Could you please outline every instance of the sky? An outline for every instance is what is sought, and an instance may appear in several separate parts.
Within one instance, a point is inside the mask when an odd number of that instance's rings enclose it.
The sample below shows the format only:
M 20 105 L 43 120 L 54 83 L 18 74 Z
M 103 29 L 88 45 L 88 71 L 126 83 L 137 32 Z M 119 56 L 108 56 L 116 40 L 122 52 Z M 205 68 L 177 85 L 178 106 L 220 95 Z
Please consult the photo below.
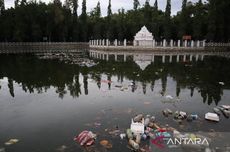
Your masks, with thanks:
M 117 12 L 118 9 L 123 8 L 126 10 L 132 9 L 133 7 L 133 0 L 111 0 L 112 6 L 112 10 L 113 12 Z M 109 0 L 87 0 L 87 12 L 91 11 L 96 5 L 98 1 L 100 1 L 101 5 L 102 15 L 105 16 L 106 16 L 107 12 L 108 2 Z M 175 15 L 177 11 L 179 11 L 181 8 L 182 0 L 171 0 L 172 2 L 171 6 L 172 10 L 172 15 Z M 158 5 L 159 9 L 164 10 L 165 10 L 166 4 L 166 0 L 158 0 Z M 5 7 L 8 8 L 13 7 L 14 5 L 14 0 L 5 0 Z M 78 12 L 80 15 L 81 11 L 81 6 L 82 0 L 78 0 L 79 2 L 79 7 Z M 141 5 L 143 5 L 144 4 L 146 0 L 139 0 Z M 150 5 L 154 5 L 155 0 L 150 0 Z M 52 0 L 41 0 L 43 2 L 49 3 Z M 193 2 L 197 2 L 199 0 L 190 0 Z M 60 0 L 63 2 L 64 2 L 64 0 Z

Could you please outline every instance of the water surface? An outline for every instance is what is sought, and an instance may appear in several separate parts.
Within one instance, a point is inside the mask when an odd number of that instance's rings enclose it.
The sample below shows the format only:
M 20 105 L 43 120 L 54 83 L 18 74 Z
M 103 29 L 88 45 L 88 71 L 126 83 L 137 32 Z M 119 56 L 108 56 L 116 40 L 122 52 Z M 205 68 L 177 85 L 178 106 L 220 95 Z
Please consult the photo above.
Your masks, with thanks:
M 129 151 L 126 140 L 120 140 L 119 136 L 110 135 L 108 130 L 112 130 L 118 128 L 123 132 L 130 126 L 131 118 L 135 115 L 139 113 L 155 115 L 158 123 L 163 125 L 167 124 L 181 131 L 208 131 L 213 130 L 223 132 L 230 132 L 230 123 L 228 118 L 220 116 L 221 121 L 218 123 L 209 122 L 204 120 L 204 113 L 211 111 L 216 105 L 229 104 L 230 96 L 230 60 L 226 58 L 213 56 L 207 57 L 202 61 L 162 63 L 157 60 L 149 65 L 143 70 L 134 62 L 97 61 L 99 65 L 89 68 L 68 64 L 55 60 L 41 60 L 31 55 L 0 55 L 0 147 L 5 147 L 7 152 L 47 152 L 56 151 L 63 145 L 67 145 L 66 151 L 70 152 L 75 151 L 83 151 L 85 150 L 73 141 L 73 137 L 84 130 L 90 130 L 98 134 L 94 151 Z M 188 113 L 195 113 L 199 115 L 201 119 L 195 122 L 189 123 L 185 121 L 181 126 L 171 118 L 173 117 L 165 118 L 161 111 L 165 108 L 169 108 L 174 111 L 177 110 L 182 110 Z M 99 146 L 98 142 L 104 138 L 112 142 L 114 148 L 107 150 Z M 21 141 L 14 145 L 6 147 L 3 143 L 12 138 L 16 138 Z M 175 102 L 163 102 L 166 95 L 170 95 L 179 100 Z M 137 87 L 131 87 L 130 83 L 135 83 Z M 116 87 L 118 85 L 122 85 L 123 89 Z M 224 85 L 220 85 L 219 82 L 224 82 Z M 100 123 L 100 126 L 94 124 Z

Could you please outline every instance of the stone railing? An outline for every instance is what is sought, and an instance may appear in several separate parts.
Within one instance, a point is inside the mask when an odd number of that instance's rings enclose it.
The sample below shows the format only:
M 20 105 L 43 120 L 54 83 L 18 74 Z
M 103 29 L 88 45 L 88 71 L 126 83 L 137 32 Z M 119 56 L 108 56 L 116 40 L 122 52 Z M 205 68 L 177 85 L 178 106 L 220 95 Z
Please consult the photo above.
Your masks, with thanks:
M 56 52 L 72 52 L 87 49 L 89 48 L 89 44 L 87 43 L 69 42 L 9 42 L 6 43 L 0 43 L 0 53 L 37 53 Z
M 164 39 L 163 41 L 158 41 L 152 40 L 146 41 L 147 43 L 147 45 L 140 45 L 137 40 L 136 42 L 135 39 L 132 44 L 133 44 L 133 47 L 146 47 L 151 48 L 160 47 L 164 48 L 171 47 L 176 48 L 174 47 L 196 48 L 204 48 L 206 45 L 205 40 L 201 41 L 197 40 L 198 41 L 190 40 L 192 41 L 184 40 L 185 41 L 177 40 L 178 41 L 172 40 L 168 41 Z M 98 40 L 91 40 L 89 41 L 89 45 L 92 47 L 102 47 L 117 46 L 121 46 L 126 47 L 128 44 L 126 39 L 123 40 L 125 41 L 118 41 L 116 38 L 114 41 L 110 41 L 107 39 L 102 39 Z
M 209 42 L 208 44 L 207 42 L 205 46 L 208 47 L 230 47 L 230 43 L 217 43 Z

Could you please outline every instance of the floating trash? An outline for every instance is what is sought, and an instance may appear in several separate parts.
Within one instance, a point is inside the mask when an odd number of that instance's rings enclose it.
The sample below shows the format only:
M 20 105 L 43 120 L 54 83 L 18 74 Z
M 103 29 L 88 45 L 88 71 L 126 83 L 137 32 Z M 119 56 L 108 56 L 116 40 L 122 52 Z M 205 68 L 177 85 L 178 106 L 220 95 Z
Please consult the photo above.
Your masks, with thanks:
M 136 150 L 140 149 L 139 148 L 139 144 L 134 141 L 135 140 L 129 139 L 129 145 Z
M 164 97 L 168 100 L 173 100 L 173 97 L 171 95 L 167 95 Z
M 101 80 L 101 83 L 112 83 L 112 81 L 110 80 Z
M 131 126 L 132 127 L 130 127 L 132 132 L 136 135 L 139 134 L 143 134 L 144 132 L 144 117 L 141 122 L 134 122 L 132 118 Z
M 101 145 L 106 148 L 108 149 L 112 148 L 112 144 L 107 140 L 102 140 L 101 142 L 100 140 L 100 145 Z
M 8 145 L 6 146 L 15 144 L 20 141 L 17 139 L 10 139 L 9 141 L 5 142 L 5 145 Z
M 67 146 L 63 145 L 59 147 L 58 146 L 57 151 L 62 152 L 64 152 L 67 148 Z
M 225 83 L 223 82 L 219 82 L 220 85 L 225 85 Z
M 101 125 L 101 123 L 97 122 L 95 122 L 94 125 L 96 127 L 100 127 Z
M 122 133 L 121 135 L 120 133 L 120 138 L 123 139 L 126 137 L 126 134 Z
M 172 110 L 171 110 L 167 108 L 168 109 L 164 109 L 162 112 L 164 116 L 168 117 L 169 115 L 173 114 Z
M 223 110 L 223 113 L 225 117 L 229 118 L 230 114 L 230 110 Z
M 227 110 L 230 110 L 230 105 L 222 105 L 220 106 Z
M 207 120 L 219 122 L 219 120 L 220 120 L 218 115 L 215 113 L 211 113 L 209 112 L 205 114 L 205 119 Z
M 134 122 L 138 122 L 143 121 L 141 120 L 145 117 L 144 116 L 143 114 L 139 114 L 133 118 L 133 119 Z
M 78 135 L 78 136 L 74 138 L 74 141 L 78 142 L 81 146 L 86 145 L 84 146 L 89 146 L 93 144 L 96 138 L 96 134 L 95 134 L 90 131 L 84 131 L 82 132 Z
M 213 110 L 216 114 L 220 115 L 221 114 L 221 110 L 218 108 L 213 108 Z

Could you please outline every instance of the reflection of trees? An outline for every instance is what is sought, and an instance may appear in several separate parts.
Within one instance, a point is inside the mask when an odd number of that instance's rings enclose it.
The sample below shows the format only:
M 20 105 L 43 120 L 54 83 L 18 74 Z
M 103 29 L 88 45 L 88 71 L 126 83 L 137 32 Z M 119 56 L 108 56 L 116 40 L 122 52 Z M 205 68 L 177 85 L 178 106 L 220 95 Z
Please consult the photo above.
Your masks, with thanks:
M 178 98 L 181 90 L 179 84 L 177 82 L 176 87 L 176 95 Z
M 152 80 L 151 85 L 151 91 L 153 92 L 154 91 L 155 81 L 156 80 Z
M 193 97 L 195 87 L 192 86 L 190 87 L 191 91 L 190 96 Z
M 140 70 L 139 67 L 132 63 L 120 65 L 123 63 L 108 62 L 106 63 L 104 62 L 91 70 L 94 70 L 100 73 L 109 72 L 114 75 L 118 75 L 118 81 L 121 74 L 123 74 L 128 79 L 134 82 L 142 82 L 143 92 L 145 93 L 145 89 L 146 83 L 151 83 L 151 89 L 153 92 L 155 80 L 161 79 L 162 83 L 162 94 L 164 94 L 166 90 L 167 86 L 167 79 L 168 75 L 172 77 L 176 82 L 176 96 L 180 96 L 181 89 L 185 89 L 186 88 L 191 90 L 190 95 L 193 96 L 194 90 L 196 88 L 199 90 L 201 90 L 200 93 L 205 103 L 206 99 L 209 105 L 214 101 L 217 104 L 221 99 L 221 95 L 224 93 L 220 85 L 216 86 L 220 80 L 225 82 L 225 88 L 229 88 L 230 69 L 222 65 L 230 64 L 229 60 L 221 58 L 210 57 L 205 59 L 205 63 L 200 61 L 191 63 L 167 63 L 163 64 L 159 62 L 156 62 L 150 65 L 143 71 Z M 132 87 L 132 91 L 135 91 L 134 87 Z M 115 71 L 110 70 L 115 68 Z
M 196 88 L 202 96 L 204 103 L 210 104 L 214 101 L 217 105 L 223 94 L 223 87 L 229 90 L 230 79 L 229 81 L 230 74 L 230 70 L 228 67 L 230 61 L 226 59 L 213 57 L 205 58 L 205 62 L 194 62 L 189 64 L 185 63 L 164 63 L 156 62 L 151 64 L 143 71 L 133 62 L 121 63 L 123 62 L 111 62 L 113 61 L 106 62 L 102 61 L 96 66 L 91 68 L 79 67 L 76 65 L 70 65 L 58 62 L 59 61 L 43 60 L 39 60 L 32 56 L 9 55 L 11 56 L 0 56 L 0 78 L 8 77 L 8 86 L 10 94 L 14 97 L 14 82 L 19 83 L 23 91 L 31 93 L 35 92 L 42 93 L 47 91 L 50 87 L 54 87 L 60 98 L 63 98 L 68 91 L 73 98 L 81 96 L 81 86 L 79 81 L 80 73 L 81 73 L 83 77 L 84 91 L 86 96 L 88 93 L 88 75 L 97 83 L 98 88 L 101 88 L 101 80 L 102 74 L 107 74 L 107 80 L 111 81 L 112 76 L 117 76 L 118 82 L 122 82 L 124 78 L 135 84 L 131 87 L 133 92 L 135 92 L 137 82 L 141 82 L 143 90 L 143 93 L 146 93 L 147 87 L 146 89 L 147 84 L 150 84 L 150 88 L 153 92 L 156 79 L 157 80 L 161 80 L 162 84 L 162 94 L 165 94 L 167 86 L 167 77 L 170 76 L 176 82 L 175 95 L 180 96 L 181 89 L 187 88 L 191 90 L 190 96 L 193 96 L 194 90 Z M 219 80 L 225 82 L 224 87 L 218 84 Z M 109 90 L 111 86 L 109 82 L 108 86 Z
M 46 92 L 51 86 L 55 88 L 56 91 L 59 95 L 62 99 L 69 89 L 71 95 L 74 97 L 78 97 L 80 94 L 79 71 L 79 67 L 65 64 L 61 63 L 57 61 L 45 60 L 39 60 L 32 56 L 26 55 L 22 56 L 18 55 L 0 55 L 0 77 L 8 77 L 8 84 L 9 90 L 11 95 L 14 96 L 13 82 L 19 83 L 23 91 L 31 93 L 35 92 L 40 93 Z
M 56 93 L 60 95 L 59 96 L 62 100 L 64 96 L 66 93 L 67 93 L 64 86 L 60 87 L 59 86 L 56 90 Z
M 203 102 L 206 103 L 206 101 L 209 106 L 214 100 L 216 106 L 221 99 L 222 94 L 223 96 L 223 91 L 219 85 L 216 85 L 215 87 L 212 85 L 207 85 L 200 89 L 201 96 L 203 97 Z
M 162 83 L 162 95 L 165 95 L 167 84 L 167 75 L 164 74 L 161 79 Z
M 92 80 L 93 78 L 96 82 L 99 89 L 101 88 L 101 75 L 96 73 L 92 73 Z
M 14 94 L 14 89 L 13 80 L 12 79 L 8 79 L 8 85 L 9 91 L 12 97 L 16 96 Z
M 68 90 L 70 91 L 70 95 L 75 98 L 75 97 L 79 97 L 79 96 L 81 93 L 80 85 L 79 80 L 79 73 L 78 75 L 74 75 L 73 78 L 73 79 L 72 83 L 70 83 L 66 86 L 68 86 Z
M 108 85 L 108 89 L 111 90 L 111 75 L 109 74 L 107 74 Z
M 83 75 L 83 79 L 84 89 L 85 95 L 88 95 L 88 75 Z

